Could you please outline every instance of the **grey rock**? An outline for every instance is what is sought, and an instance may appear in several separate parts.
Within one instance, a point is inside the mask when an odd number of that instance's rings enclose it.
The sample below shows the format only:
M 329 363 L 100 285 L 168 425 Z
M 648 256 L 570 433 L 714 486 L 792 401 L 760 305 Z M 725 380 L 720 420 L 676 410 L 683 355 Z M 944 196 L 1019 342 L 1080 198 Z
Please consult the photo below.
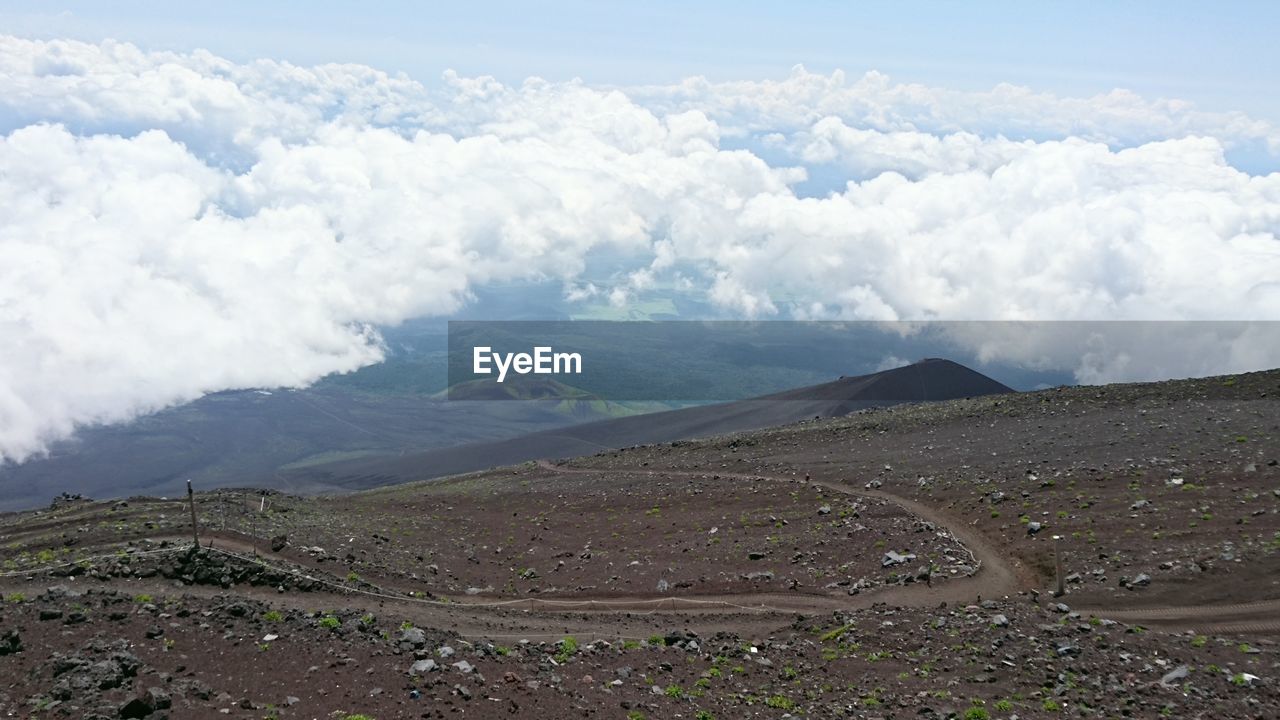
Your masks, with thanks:
M 0 635 L 0 656 L 12 654 L 19 652 L 23 649 L 22 641 L 17 630 L 10 630 Z
M 1187 678 L 1189 675 L 1189 668 L 1185 665 L 1181 665 L 1162 676 L 1160 682 L 1162 685 L 1169 686 L 1180 680 Z
M 145 695 L 154 707 L 158 709 L 166 709 L 170 707 L 172 703 L 169 693 L 158 687 L 149 687 L 146 691 Z
M 403 629 L 400 639 L 400 643 L 407 643 L 416 647 L 420 647 L 426 643 L 426 638 L 425 633 L 422 629 L 414 627 Z
M 913 553 L 901 554 L 894 551 L 889 551 L 884 554 L 882 561 L 882 567 L 888 567 L 905 563 L 915 559 L 916 555 Z
M 410 675 L 424 675 L 428 673 L 436 671 L 440 668 L 434 659 L 425 659 L 414 662 L 409 670 Z

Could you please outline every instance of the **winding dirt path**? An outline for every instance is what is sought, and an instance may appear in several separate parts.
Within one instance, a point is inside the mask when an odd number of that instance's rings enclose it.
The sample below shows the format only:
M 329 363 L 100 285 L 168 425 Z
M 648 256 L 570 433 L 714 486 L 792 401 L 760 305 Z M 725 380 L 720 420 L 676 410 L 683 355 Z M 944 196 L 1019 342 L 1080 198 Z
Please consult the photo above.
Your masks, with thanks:
M 542 460 L 537 465 L 547 471 L 569 474 L 587 474 L 605 472 L 653 476 L 673 476 L 705 479 L 715 477 L 748 481 L 754 479 L 815 485 L 844 494 L 882 499 L 947 530 L 981 562 L 978 572 L 967 578 L 952 579 L 931 588 L 923 586 L 891 586 L 842 600 L 843 609 L 857 609 L 878 601 L 900 606 L 927 607 L 942 602 L 967 602 L 979 597 L 1000 597 L 1035 588 L 1037 584 L 1034 574 L 1019 560 L 1000 550 L 976 529 L 943 511 L 891 493 L 876 489 L 857 489 L 842 483 L 776 475 L 666 470 L 626 471 L 575 468 Z M 1280 633 L 1280 599 L 1235 604 L 1145 608 L 1074 607 L 1081 614 L 1124 622 L 1219 633 Z
M 971 553 L 978 565 L 977 573 L 967 577 L 949 578 L 934 585 L 890 586 L 873 589 L 857 596 L 829 595 L 842 608 L 866 607 L 877 601 L 902 606 L 935 606 L 942 602 L 967 603 L 980 598 L 995 598 L 1011 595 L 1035 586 L 1034 576 L 1021 563 L 996 549 L 984 535 L 942 511 L 900 496 L 880 490 L 854 488 L 842 483 L 776 475 L 664 470 L 640 471 L 601 470 L 571 467 L 542 460 L 537 463 L 542 469 L 559 474 L 619 474 L 652 477 L 683 477 L 695 479 L 763 480 L 820 487 L 833 492 L 855 497 L 875 498 L 895 505 L 910 514 L 930 522 L 949 533 Z
M 236 587 L 232 594 L 292 608 L 349 607 L 375 612 L 391 612 L 422 625 L 450 628 L 464 636 L 493 638 L 553 638 L 571 634 L 586 638 L 641 639 L 678 625 L 701 635 L 727 630 L 748 637 L 768 635 L 798 614 L 817 614 L 862 609 L 881 603 L 900 607 L 931 607 L 1005 597 L 1036 588 L 1036 578 L 1021 561 L 998 548 L 978 530 L 941 510 L 882 490 L 852 487 L 844 483 L 778 475 L 672 470 L 607 470 L 573 467 L 542 460 L 537 465 L 549 473 L 582 475 L 601 474 L 794 483 L 819 487 L 840 494 L 883 500 L 952 534 L 973 556 L 978 570 L 970 576 L 942 578 L 930 586 L 920 583 L 876 587 L 853 596 L 842 593 L 754 593 L 676 597 L 626 596 L 556 598 L 458 597 L 445 602 L 412 596 L 389 580 L 373 589 L 355 589 L 336 580 L 327 569 L 305 557 L 275 552 L 233 532 L 208 531 L 201 534 L 202 544 L 243 560 L 254 561 L 316 581 L 330 588 L 320 592 L 280 593 L 266 587 Z M 1227 605 L 1150 608 L 1073 608 L 1084 614 L 1131 623 L 1218 633 L 1280 634 L 1280 603 L 1280 599 Z M 173 584 L 156 580 L 114 580 L 131 591 L 167 595 L 176 594 Z M 180 593 L 211 597 L 228 593 L 218 587 L 181 587 Z M 40 582 L 16 580 L 3 585 L 39 592 Z M 173 535 L 159 538 L 182 543 L 188 536 Z

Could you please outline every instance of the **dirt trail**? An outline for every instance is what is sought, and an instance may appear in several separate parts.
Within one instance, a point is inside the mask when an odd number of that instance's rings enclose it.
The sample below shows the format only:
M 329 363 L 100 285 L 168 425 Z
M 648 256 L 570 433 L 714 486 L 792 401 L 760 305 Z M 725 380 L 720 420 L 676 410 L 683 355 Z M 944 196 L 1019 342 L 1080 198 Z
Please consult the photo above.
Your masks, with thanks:
M 816 486 L 845 495 L 880 499 L 898 506 L 908 513 L 932 523 L 953 535 L 973 555 L 979 570 L 971 577 L 949 578 L 934 585 L 890 586 L 875 589 L 858 596 L 831 595 L 843 608 L 868 606 L 872 601 L 904 606 L 934 606 L 940 603 L 972 602 L 979 597 L 995 599 L 1035 587 L 1034 578 L 1015 558 L 1012 563 L 981 534 L 946 513 L 911 500 L 880 490 L 852 488 L 842 483 L 774 475 L 655 470 L 651 471 L 626 471 L 608 470 L 612 474 L 698 478 L 703 479 L 713 477 L 749 481 L 753 479 Z M 606 471 L 570 467 L 542 460 L 537 463 L 544 470 L 561 474 L 598 474 Z
M 610 474 L 770 481 L 814 485 L 839 494 L 884 500 L 951 533 L 973 556 L 978 570 L 971 576 L 939 579 L 930 586 L 922 583 L 878 587 L 853 596 L 842 593 L 753 593 L 681 597 L 617 596 L 558 598 L 463 596 L 445 602 L 410 596 L 392 580 L 379 579 L 377 589 L 355 589 L 341 583 L 321 564 L 298 554 L 277 553 L 248 537 L 225 531 L 202 532 L 202 545 L 251 561 L 256 561 L 327 584 L 331 590 L 305 593 L 280 593 L 265 587 L 238 587 L 231 593 L 299 609 L 350 607 L 385 613 L 393 611 L 420 624 L 450 628 L 467 637 L 559 637 L 569 632 L 584 637 L 639 639 L 674 625 L 703 634 L 726 630 L 749 637 L 769 634 L 798 614 L 819 614 L 867 608 L 879 603 L 902 607 L 931 607 L 1007 597 L 1036 587 L 1034 576 L 1019 560 L 1004 553 L 980 532 L 943 511 L 879 489 L 854 488 L 842 483 L 775 475 L 667 470 L 600 470 L 566 466 L 542 460 L 538 467 L 556 474 Z M 1203 632 L 1280 633 L 1280 599 L 1228 605 L 1155 608 L 1073 608 L 1085 614 L 1133 623 L 1192 629 Z M 116 580 L 134 591 L 174 594 L 173 584 L 154 580 Z M 212 587 L 182 587 L 181 592 L 213 597 L 228 592 Z M 39 583 L 16 581 L 3 584 L 39 592 Z M 185 534 L 151 538 L 179 543 L 190 539 Z
M 977 596 L 992 598 L 1036 588 L 1034 575 L 1020 561 L 999 550 L 979 531 L 938 509 L 877 489 L 856 489 L 834 481 L 809 480 L 778 475 L 666 470 L 638 471 L 610 471 L 616 473 L 702 478 L 712 476 L 748 481 L 752 479 L 809 484 L 850 495 L 882 499 L 947 530 L 968 549 L 981 564 L 978 572 L 968 578 L 952 579 L 931 588 L 919 585 L 887 587 L 845 600 L 842 607 L 849 609 L 865 607 L 873 602 L 885 602 L 892 605 L 926 607 L 942 601 L 969 602 Z M 1132 623 L 1228 633 L 1247 632 L 1272 634 L 1280 632 L 1280 599 L 1236 604 L 1149 608 L 1075 607 L 1084 615 Z M 587 474 L 605 471 L 570 467 L 543 460 L 537 464 L 543 469 L 557 473 Z

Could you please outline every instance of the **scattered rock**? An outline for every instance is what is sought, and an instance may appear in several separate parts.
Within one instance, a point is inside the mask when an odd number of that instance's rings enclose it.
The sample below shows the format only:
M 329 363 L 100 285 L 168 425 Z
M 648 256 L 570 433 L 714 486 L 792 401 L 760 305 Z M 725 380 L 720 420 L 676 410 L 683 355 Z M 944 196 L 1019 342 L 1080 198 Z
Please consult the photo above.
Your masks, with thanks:
M 906 563 L 915 559 L 916 555 L 913 553 L 901 554 L 894 551 L 889 551 L 884 554 L 882 561 L 882 567 L 888 567 Z
M 409 669 L 409 674 L 414 675 L 423 675 L 438 670 L 438 665 L 434 659 L 425 659 L 414 662 Z
M 9 630 L 0 635 L 0 656 L 3 656 L 20 652 L 23 648 L 22 642 L 19 634 L 17 630 Z
M 1160 680 L 1161 685 L 1170 686 L 1180 680 L 1187 678 L 1189 674 L 1189 667 L 1185 665 L 1181 665 L 1162 676 Z

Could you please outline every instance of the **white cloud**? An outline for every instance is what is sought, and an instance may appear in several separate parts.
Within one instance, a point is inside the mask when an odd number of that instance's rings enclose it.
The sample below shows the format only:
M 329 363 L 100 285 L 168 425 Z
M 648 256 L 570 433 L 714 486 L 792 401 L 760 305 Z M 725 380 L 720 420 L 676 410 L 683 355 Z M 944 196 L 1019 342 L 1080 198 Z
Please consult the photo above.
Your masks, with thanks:
M 1005 86 L 979 95 L 905 85 L 871 74 L 854 83 L 798 72 L 784 82 L 720 84 L 695 79 L 671 88 L 610 89 L 532 79 L 517 87 L 446 73 L 442 90 L 354 64 L 304 68 L 271 61 L 238 64 L 204 53 L 150 53 L 122 43 L 39 42 L 0 37 L 0 317 L 0 459 L 23 459 L 83 424 L 118 421 L 226 388 L 296 386 L 380 360 L 383 351 L 374 326 L 457 310 L 479 285 L 514 280 L 555 282 L 571 300 L 599 296 L 622 303 L 663 281 L 694 289 L 736 316 L 859 319 L 1280 318 L 1280 175 L 1253 178 L 1227 165 L 1222 152 L 1229 143 L 1275 136 L 1267 123 L 1119 93 L 1088 99 L 1055 98 Z M 751 151 L 723 149 L 723 137 L 766 130 L 797 167 L 771 165 Z M 840 168 L 850 183 L 826 198 L 799 198 L 792 188 L 814 164 Z M 1269 363 L 1268 339 L 1241 335 L 1215 363 Z M 1077 368 L 1082 379 L 1130 374 L 1113 342 Z M 597 287 L 582 278 L 589 254 L 617 250 L 616 287 Z M 1038 347 L 993 346 L 1012 358 L 1079 350 L 1044 338 Z
M 1122 88 L 1089 98 L 1062 97 L 1004 83 L 986 92 L 967 92 L 894 81 L 873 70 L 850 82 L 843 70 L 820 76 L 796 65 L 790 76 L 782 80 L 715 82 L 696 76 L 676 85 L 633 88 L 628 94 L 646 106 L 663 113 L 695 108 L 720 123 L 725 134 L 802 131 L 826 117 L 839 118 L 849 126 L 884 131 L 918 131 L 941 135 L 967 131 L 981 136 L 1039 140 L 1077 137 L 1116 146 L 1133 146 L 1156 140 L 1209 134 L 1230 143 L 1257 140 L 1280 146 L 1280 131 L 1270 123 L 1236 112 L 1209 112 L 1177 99 L 1150 100 Z
M 979 170 L 989 173 L 1035 147 L 1032 141 L 1013 142 L 1001 137 L 985 140 L 977 135 L 965 132 L 937 135 L 916 131 L 882 131 L 849 127 L 840 118 L 827 117 L 815 123 L 810 129 L 796 133 L 786 147 L 795 156 L 809 164 L 840 163 L 858 178 L 873 177 L 884 172 L 893 171 L 915 179 L 930 173 L 942 172 L 953 173 L 969 170 Z
M 890 171 L 824 199 L 798 198 L 789 193 L 756 195 L 735 215 L 729 228 L 700 225 L 679 228 L 671 237 L 675 255 L 717 263 L 722 276 L 746 293 L 820 301 L 848 319 L 1122 319 L 1263 319 L 1280 317 L 1274 285 L 1280 269 L 1280 174 L 1253 178 L 1226 165 L 1218 141 L 1198 138 L 1158 142 L 1114 153 L 1104 145 L 1075 140 L 1036 144 L 988 173 L 981 170 L 928 174 L 916 182 Z

